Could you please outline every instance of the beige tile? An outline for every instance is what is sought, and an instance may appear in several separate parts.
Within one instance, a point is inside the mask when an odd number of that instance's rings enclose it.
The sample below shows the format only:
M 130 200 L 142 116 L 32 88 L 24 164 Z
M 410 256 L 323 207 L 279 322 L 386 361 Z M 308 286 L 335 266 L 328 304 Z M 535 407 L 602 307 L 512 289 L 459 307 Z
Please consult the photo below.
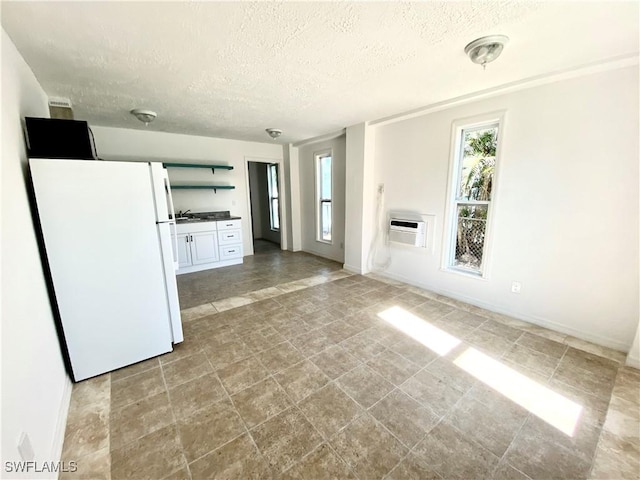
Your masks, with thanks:
M 471 388 L 479 381 L 474 377 L 452 363 L 449 359 L 440 357 L 425 367 L 425 370 L 435 377 L 441 380 L 449 386 L 463 393 L 467 392 Z
M 398 464 L 409 451 L 370 415 L 364 414 L 355 420 L 331 440 L 332 447 L 351 468 L 359 478 L 382 478 Z
M 284 411 L 252 430 L 251 434 L 255 441 L 257 446 L 267 460 L 271 468 L 277 472 L 284 472 L 308 453 L 317 447 L 322 442 L 322 437 L 304 417 L 299 410 L 294 407 Z
M 604 430 L 617 436 L 627 442 L 640 446 L 640 410 L 637 403 L 631 402 L 619 397 L 612 397 L 607 414 L 606 420 L 603 427 Z
M 530 480 L 530 477 L 521 472 L 510 465 L 506 462 L 502 461 L 498 466 L 494 472 L 492 478 L 494 480 Z
M 239 413 L 250 428 L 264 421 L 268 418 L 282 411 L 290 406 L 291 402 L 282 388 L 272 378 L 268 378 L 256 384 L 233 395 L 232 399 Z
M 177 360 L 162 367 L 165 380 L 168 388 L 170 389 L 194 379 L 212 372 L 212 367 L 204 353 L 201 352 L 194 355 Z
M 171 410 L 167 393 L 165 392 L 143 399 L 117 410 L 111 412 L 110 417 L 110 445 L 112 450 L 123 446 L 141 437 L 151 433 L 173 423 L 173 415 Z
M 479 329 L 493 334 L 499 336 L 503 337 L 511 342 L 515 342 L 521 337 L 524 332 L 521 330 L 516 328 L 510 327 L 494 320 L 488 320 L 480 326 Z
M 221 369 L 246 358 L 253 354 L 250 348 L 241 340 L 235 340 L 223 344 L 204 348 L 205 353 L 211 364 L 216 371 Z
M 110 392 L 112 377 L 116 372 L 102 375 L 73 384 L 72 392 L 69 409 L 69 416 L 75 411 L 78 411 L 86 408 L 93 409 L 101 406 L 108 407 L 110 403 Z
M 298 336 L 290 340 L 291 344 L 295 346 L 305 357 L 309 357 L 315 355 L 328 348 L 334 345 L 334 341 L 330 339 L 327 333 L 323 331 L 314 330 Z
M 77 460 L 82 457 L 86 456 L 109 447 L 109 406 L 94 402 L 93 406 L 87 406 L 81 409 L 75 409 L 69 412 L 65 434 L 62 456 L 63 459 L 72 460 Z
M 199 353 L 202 347 L 202 339 L 203 335 L 196 338 L 186 338 L 184 341 L 173 346 L 173 351 L 159 357 L 160 363 L 164 365 L 183 358 Z
M 124 378 L 128 376 L 134 375 L 158 366 L 159 365 L 159 361 L 157 357 L 153 357 L 153 358 L 139 362 L 135 364 L 114 371 L 110 373 L 111 381 L 116 381 Z
M 306 398 L 299 405 L 300 409 L 314 426 L 328 439 L 334 435 L 342 428 L 363 412 L 362 408 L 337 386 L 332 382 L 323 388 Z
M 163 477 L 168 473 L 178 470 L 185 463 L 179 439 L 174 425 L 169 425 L 111 452 L 111 476 L 112 480 L 123 479 L 139 480 L 144 479 L 158 479 Z
M 129 404 L 147 397 L 159 394 L 165 391 L 165 386 L 162 376 L 161 368 L 157 367 L 135 375 L 130 376 L 120 380 L 112 382 L 111 389 L 111 408 L 115 410 Z
M 368 408 L 379 400 L 392 390 L 394 386 L 366 365 L 362 365 L 347 373 L 336 380 L 336 384 L 364 408 Z
M 388 480 L 438 480 L 442 478 L 439 474 L 432 469 L 427 463 L 422 461 L 419 456 L 418 456 L 413 453 L 411 453 L 401 461 L 385 479 Z
M 368 361 L 367 365 L 386 380 L 395 385 L 399 385 L 420 370 L 420 367 L 402 356 L 390 350 L 386 350 Z
M 244 426 L 240 417 L 229 401 L 220 401 L 197 411 L 194 415 L 178 420 L 178 426 L 183 449 L 188 462 L 192 462 L 203 455 L 221 446 L 245 432 Z
M 287 471 L 281 478 L 284 480 L 303 480 L 307 479 L 322 480 L 344 479 L 349 480 L 356 480 L 355 476 L 348 467 L 331 449 L 327 444 L 322 444 L 299 463 Z
M 436 416 L 429 410 L 414 400 L 399 389 L 395 389 L 371 408 L 369 412 L 404 444 L 406 447 L 411 448 L 417 443 L 436 425 L 440 418 Z
M 276 345 L 286 341 L 286 338 L 278 332 L 271 326 L 268 326 L 251 330 L 242 334 L 241 339 L 251 350 L 252 352 L 257 353 L 262 352 L 271 348 Z
M 276 373 L 304 360 L 304 356 L 289 342 L 284 342 L 264 352 L 258 354 L 257 357 L 264 366 L 272 373 Z
M 267 377 L 269 373 L 258 360 L 254 355 L 245 359 L 227 366 L 217 371 L 218 376 L 230 394 L 236 393 L 262 380 Z
M 563 364 L 568 366 L 580 368 L 610 378 L 615 378 L 617 374 L 620 364 L 615 361 L 602 356 L 584 351 L 569 346 L 562 359 Z
M 237 296 L 233 297 L 227 298 L 223 300 L 212 302 L 213 307 L 219 312 L 223 312 L 229 310 L 246 305 L 253 303 L 254 300 L 251 298 L 243 296 Z
M 469 394 L 460 400 L 446 417 L 446 421 L 470 438 L 498 457 L 502 457 L 529 415 L 528 411 L 515 404 L 510 404 L 506 402 L 499 404 L 494 403 L 487 405 L 475 399 L 473 395 Z
M 567 335 L 563 342 L 572 347 L 613 361 L 623 365 L 626 359 L 626 354 L 622 352 L 598 345 Z
M 554 358 L 560 359 L 568 348 L 565 344 L 548 339 L 531 333 L 526 332 L 517 340 L 517 344 L 539 352 Z
M 477 329 L 464 336 L 464 340 L 480 350 L 495 357 L 499 357 L 511 349 L 513 345 L 513 341 L 485 330 Z
M 479 445 L 467 439 L 465 435 L 445 423 L 440 423 L 415 447 L 414 451 L 419 457 L 444 478 L 449 479 L 463 479 L 488 478 L 498 464 L 499 459 L 494 455 Z
M 553 357 L 540 352 L 518 344 L 514 344 L 502 357 L 504 363 L 520 366 L 533 370 L 548 378 L 553 374 L 560 360 L 558 357 Z
M 572 449 L 567 448 L 540 434 L 537 428 L 523 428 L 518 434 L 505 455 L 504 460 L 517 469 L 532 478 L 585 478 L 589 471 L 590 463 Z
M 193 414 L 202 408 L 210 404 L 227 398 L 223 388 L 215 374 L 207 374 L 175 387 L 169 391 L 171 405 L 175 414 L 176 418 L 184 418 Z
M 262 289 L 247 293 L 245 296 L 255 301 L 257 301 L 272 298 L 278 296 L 282 294 L 281 290 L 275 287 L 270 287 Z
M 100 449 L 81 457 L 70 456 L 68 460 L 63 457 L 62 461 L 65 462 L 65 467 L 61 472 L 58 478 L 60 480 L 71 480 L 75 479 L 82 480 L 111 480 L 111 455 L 108 447 Z M 73 465 L 69 462 L 75 462 Z
M 395 342 L 389 342 L 392 344 L 387 344 L 390 349 L 401 355 L 422 368 L 427 365 L 439 356 L 435 352 L 423 344 L 410 337 L 400 333 L 399 341 Z
M 447 413 L 463 395 L 462 392 L 452 387 L 442 380 L 434 376 L 426 370 L 423 370 L 409 379 L 399 387 L 402 390 L 431 411 L 435 415 L 439 417 Z
M 324 372 L 329 378 L 334 379 L 340 376 L 358 366 L 360 362 L 343 348 L 339 345 L 335 345 L 310 358 L 310 360 Z
M 367 330 L 349 338 L 340 343 L 340 346 L 360 361 L 365 362 L 371 359 L 377 355 L 385 351 L 385 347 L 370 337 L 375 337 L 374 333 Z
M 244 434 L 239 437 L 202 457 L 190 464 L 191 475 L 194 480 L 219 478 L 224 479 L 247 479 L 270 478 L 267 463 L 255 446 L 248 434 Z
M 297 403 L 312 393 L 324 386 L 330 380 L 316 365 L 306 360 L 282 371 L 274 376 L 275 380 L 282 386 L 292 400 Z
M 615 479 L 621 479 L 636 480 L 640 471 L 640 447 L 631 443 L 626 442 L 617 436 L 603 430 L 598 446 L 593 466 L 589 478 L 606 480 Z
M 598 397 L 603 400 L 609 400 L 615 379 L 608 372 L 605 377 L 595 372 L 590 371 L 567 364 L 563 358 L 553 375 L 552 379 L 582 390 Z
M 177 470 L 162 478 L 162 480 L 192 480 L 188 467 L 186 463 Z
M 182 321 L 187 322 L 217 313 L 217 309 L 210 303 L 205 303 L 205 304 L 185 309 L 180 311 Z

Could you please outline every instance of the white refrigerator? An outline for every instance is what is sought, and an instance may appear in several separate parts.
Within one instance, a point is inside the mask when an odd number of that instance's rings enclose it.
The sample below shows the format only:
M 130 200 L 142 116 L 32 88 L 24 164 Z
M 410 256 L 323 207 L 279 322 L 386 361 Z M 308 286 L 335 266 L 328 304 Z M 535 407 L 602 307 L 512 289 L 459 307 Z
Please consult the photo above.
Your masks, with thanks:
M 171 351 L 172 345 L 183 340 L 175 272 L 177 265 L 174 214 L 168 175 L 161 163 L 52 159 L 30 159 L 29 164 L 40 230 L 43 264 L 48 278 L 52 305 L 73 381 L 79 381 Z

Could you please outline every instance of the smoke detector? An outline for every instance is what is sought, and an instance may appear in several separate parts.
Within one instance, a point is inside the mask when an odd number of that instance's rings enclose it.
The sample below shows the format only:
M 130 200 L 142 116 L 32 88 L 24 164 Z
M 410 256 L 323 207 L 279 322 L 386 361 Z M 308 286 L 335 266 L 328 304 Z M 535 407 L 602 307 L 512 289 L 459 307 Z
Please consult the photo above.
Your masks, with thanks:
M 474 63 L 482 65 L 484 70 L 487 64 L 497 59 L 501 53 L 505 45 L 510 39 L 504 35 L 491 35 L 476 39 L 467 45 L 464 50 L 471 60 Z
M 276 139 L 280 136 L 282 135 L 282 130 L 274 128 L 268 128 L 265 130 L 270 137 L 275 140 Z
M 157 116 L 156 112 L 150 110 L 140 109 L 134 109 L 129 112 L 146 125 L 153 121 Z

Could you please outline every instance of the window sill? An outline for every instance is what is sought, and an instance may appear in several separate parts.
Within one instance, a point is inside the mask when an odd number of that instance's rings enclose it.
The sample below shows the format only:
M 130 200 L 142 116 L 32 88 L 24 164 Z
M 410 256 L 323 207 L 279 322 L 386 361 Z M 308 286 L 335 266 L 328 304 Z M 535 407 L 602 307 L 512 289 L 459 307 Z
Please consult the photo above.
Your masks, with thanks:
M 316 239 L 316 242 L 328 245 L 333 245 L 333 242 L 331 241 L 324 240 L 320 239 Z
M 461 268 L 449 267 L 443 267 L 440 269 L 442 272 L 449 273 L 459 275 L 465 277 L 479 280 L 488 281 L 486 273 L 475 272 L 467 270 Z

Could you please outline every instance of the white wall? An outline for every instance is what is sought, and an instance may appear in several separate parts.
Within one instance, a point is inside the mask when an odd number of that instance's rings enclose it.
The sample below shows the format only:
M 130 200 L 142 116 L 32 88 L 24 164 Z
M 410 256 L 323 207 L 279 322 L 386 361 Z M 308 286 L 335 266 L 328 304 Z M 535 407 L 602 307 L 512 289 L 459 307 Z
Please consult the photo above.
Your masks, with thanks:
M 435 254 L 406 249 L 392 249 L 392 264 L 387 272 L 390 276 L 600 344 L 627 351 L 631 344 L 638 320 L 638 130 L 638 67 L 634 66 L 545 85 L 377 127 L 375 149 L 375 184 L 384 183 L 387 210 L 409 210 L 436 216 Z M 492 232 L 490 274 L 487 279 L 472 278 L 440 270 L 452 121 L 506 109 L 506 121 L 502 129 L 503 147 L 494 199 L 495 228 Z M 513 295 L 509 289 L 514 280 L 522 283 L 522 293 Z
M 194 212 L 228 210 L 234 215 L 242 217 L 245 256 L 253 253 L 252 239 L 250 237 L 250 212 L 247 190 L 247 170 L 245 157 L 255 157 L 275 161 L 282 160 L 282 146 L 274 143 L 263 143 L 242 141 L 140 130 L 92 126 L 99 156 L 105 159 L 132 159 L 152 161 L 164 161 L 188 163 L 209 163 L 231 165 L 235 168 L 231 171 L 217 170 L 214 175 L 209 169 L 169 169 L 170 181 L 175 184 L 195 182 L 205 184 L 219 183 L 236 186 L 234 190 L 218 190 L 216 194 L 210 190 L 173 190 L 173 197 L 176 210 L 190 210 Z
M 333 139 L 300 146 L 298 150 L 298 158 L 300 185 L 301 230 L 302 250 L 320 256 L 344 263 L 345 215 L 345 167 L 346 163 L 345 146 L 345 134 Z M 321 242 L 316 239 L 317 208 L 316 204 L 315 181 L 315 153 L 332 150 L 332 210 L 333 214 L 332 233 L 332 244 Z
M 58 461 L 60 456 L 71 389 L 71 384 L 64 367 L 44 277 L 26 189 L 27 163 L 21 123 L 24 116 L 48 117 L 47 96 L 3 29 L 2 32 L 1 58 L 2 64 L 2 134 L 1 216 L 2 234 L 1 257 L 2 397 L 2 472 L 7 461 L 21 461 L 16 446 L 21 432 L 26 432 L 30 438 L 37 461 Z

